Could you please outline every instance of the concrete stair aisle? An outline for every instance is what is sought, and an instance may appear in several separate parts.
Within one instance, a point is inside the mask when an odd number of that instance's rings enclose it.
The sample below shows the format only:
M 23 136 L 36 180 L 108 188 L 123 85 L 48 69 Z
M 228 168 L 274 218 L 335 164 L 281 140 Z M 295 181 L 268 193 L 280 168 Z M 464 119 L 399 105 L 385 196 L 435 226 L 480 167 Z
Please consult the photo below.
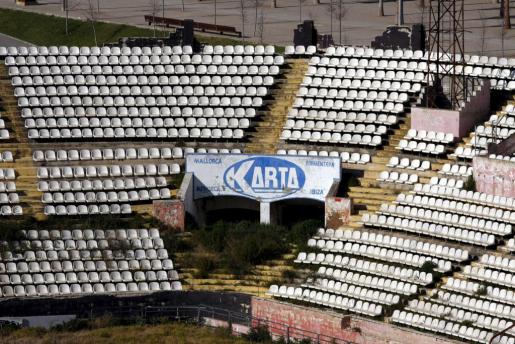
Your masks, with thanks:
M 45 218 L 43 211 L 43 205 L 41 201 L 42 194 L 37 189 L 37 173 L 36 166 L 32 159 L 32 146 L 28 139 L 27 132 L 17 106 L 17 101 L 15 97 L 5 65 L 0 62 L 0 117 L 6 121 L 6 126 L 9 131 L 10 139 L 7 143 L 0 142 L 0 150 L 10 150 L 13 154 L 15 159 L 14 163 L 7 164 L 3 163 L 1 167 L 8 167 L 15 168 L 16 174 L 16 183 L 17 191 L 20 196 L 20 202 L 22 206 L 24 215 L 34 216 L 35 218 L 40 220 Z
M 283 74 L 277 79 L 277 88 L 273 89 L 271 95 L 272 98 L 267 108 L 264 112 L 264 118 L 260 121 L 256 123 L 255 130 L 251 135 L 250 142 L 246 145 L 245 152 L 250 153 L 256 153 L 275 154 L 281 133 L 289 110 L 293 104 L 298 90 L 307 70 L 309 60 L 305 59 L 288 59 L 286 62 L 286 67 Z
M 282 256 L 278 259 L 267 261 L 262 264 L 252 267 L 248 273 L 241 275 L 235 275 L 221 269 L 215 269 L 206 276 L 202 278 L 196 276 L 197 272 L 195 268 L 190 267 L 190 255 L 177 254 L 174 261 L 179 272 L 182 282 L 184 290 L 235 291 L 262 297 L 267 297 L 266 293 L 270 285 L 284 280 L 283 271 L 290 271 L 294 270 L 291 264 L 296 257 L 292 252 Z

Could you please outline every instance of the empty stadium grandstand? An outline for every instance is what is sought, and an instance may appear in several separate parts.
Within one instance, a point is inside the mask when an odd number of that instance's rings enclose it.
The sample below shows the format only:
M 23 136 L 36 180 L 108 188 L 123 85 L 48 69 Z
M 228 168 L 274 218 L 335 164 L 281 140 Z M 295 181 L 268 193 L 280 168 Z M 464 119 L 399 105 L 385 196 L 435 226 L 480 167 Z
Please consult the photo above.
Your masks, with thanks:
M 300 43 L 283 47 L 245 42 L 226 44 L 189 42 L 186 34 L 175 44 L 127 44 L 122 41 L 98 46 L 54 45 L 0 46 L 0 306 L 0 317 L 21 317 L 87 313 L 144 319 L 163 317 L 231 328 L 236 333 L 264 324 L 274 339 L 309 340 L 318 343 L 452 343 L 463 342 L 515 344 L 515 143 L 515 57 L 430 50 L 430 44 L 402 46 L 388 35 L 382 47 L 345 44 L 324 46 L 306 35 Z M 453 103 L 455 89 L 445 82 L 449 78 L 464 78 L 463 100 Z M 312 217 L 325 225 L 314 228 L 300 220 Z M 251 219 L 264 224 L 234 224 L 233 219 Z M 398 25 L 415 37 L 415 28 Z M 300 31 L 315 28 L 305 21 Z M 225 306 L 222 317 L 214 307 Z M 198 315 L 178 316 L 188 310 Z M 429 1 L 440 4 L 459 1 Z

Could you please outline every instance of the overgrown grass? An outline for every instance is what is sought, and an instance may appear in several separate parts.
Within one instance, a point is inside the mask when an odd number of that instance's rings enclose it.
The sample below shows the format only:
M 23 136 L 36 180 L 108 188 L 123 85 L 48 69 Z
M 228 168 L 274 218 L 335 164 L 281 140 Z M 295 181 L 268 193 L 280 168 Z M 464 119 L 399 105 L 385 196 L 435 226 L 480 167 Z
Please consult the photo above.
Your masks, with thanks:
M 36 45 L 48 46 L 52 45 L 61 46 L 59 45 L 91 46 L 95 45 L 95 41 L 91 22 L 73 19 L 68 19 L 68 36 L 65 31 L 65 18 L 57 16 L 47 15 L 31 12 L 7 9 L 0 9 L 0 32 Z M 145 28 L 122 24 L 109 23 L 99 21 L 94 23 L 95 27 L 98 45 L 116 42 L 123 37 L 154 37 L 154 32 L 153 27 Z M 230 45 L 243 44 L 243 41 L 225 37 L 194 35 L 200 42 L 213 45 Z M 168 36 L 169 30 L 164 31 L 158 26 L 156 32 L 156 37 L 161 37 Z M 284 47 L 276 47 L 278 52 L 284 51 Z
M 182 343 L 193 344 L 202 343 L 225 344 L 238 344 L 249 343 L 249 341 L 243 338 L 233 336 L 224 328 L 215 329 L 180 323 L 166 323 L 168 324 L 148 325 L 139 325 L 104 327 L 86 326 L 81 329 L 56 329 L 48 330 L 33 328 L 29 328 L 13 331 L 0 338 L 0 342 L 16 344 L 27 343 L 35 344 L 44 343 L 68 343 L 72 344 L 101 343 L 119 344 L 134 343 Z

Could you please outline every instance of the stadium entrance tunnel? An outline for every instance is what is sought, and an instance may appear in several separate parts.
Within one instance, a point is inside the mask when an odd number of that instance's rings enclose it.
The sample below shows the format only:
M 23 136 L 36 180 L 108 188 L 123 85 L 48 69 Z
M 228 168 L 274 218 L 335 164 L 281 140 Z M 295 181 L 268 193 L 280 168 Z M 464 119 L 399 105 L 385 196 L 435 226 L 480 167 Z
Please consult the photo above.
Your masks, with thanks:
M 302 221 L 313 219 L 324 221 L 324 216 L 325 206 L 323 202 L 310 199 L 297 198 L 295 199 L 290 199 L 278 201 L 271 204 L 275 212 L 277 224 L 289 226 Z
M 218 196 L 196 200 L 197 209 L 199 209 L 203 216 L 197 216 L 197 222 L 202 225 L 215 223 L 220 220 L 235 222 L 246 220 L 255 221 L 259 221 L 260 217 L 260 206 L 259 202 L 245 197 L 231 196 Z

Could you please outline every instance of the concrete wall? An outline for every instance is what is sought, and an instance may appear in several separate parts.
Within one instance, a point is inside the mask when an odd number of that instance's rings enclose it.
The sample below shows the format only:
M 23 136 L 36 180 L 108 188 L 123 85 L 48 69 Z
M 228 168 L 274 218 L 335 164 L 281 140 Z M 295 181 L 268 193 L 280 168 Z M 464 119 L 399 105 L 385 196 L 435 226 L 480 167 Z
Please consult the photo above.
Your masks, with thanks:
M 345 315 L 326 310 L 321 310 L 294 305 L 267 299 L 253 297 L 251 310 L 254 317 L 274 322 L 287 323 L 290 327 L 287 331 L 280 326 L 272 330 L 276 336 L 283 336 L 289 331 L 290 336 L 298 338 L 307 337 L 311 334 L 316 333 L 339 339 L 336 343 L 343 343 L 347 342 L 367 344 L 412 344 L 416 343 L 433 344 L 449 344 L 458 342 L 439 337 L 434 335 L 421 333 L 382 322 L 362 318 L 352 315 Z M 306 332 L 299 331 L 294 329 L 302 329 Z M 327 340 L 321 337 L 320 342 Z
M 183 201 L 179 200 L 160 200 L 153 202 L 153 217 L 166 226 L 170 228 L 179 230 L 184 232 L 185 226 L 185 212 L 184 205 Z
M 475 157 L 473 160 L 473 174 L 476 185 L 476 190 L 482 192 L 493 195 L 511 197 L 515 197 L 515 162 L 494 159 L 490 159 L 485 157 Z
M 439 109 L 416 107 L 411 109 L 411 129 L 451 133 L 455 136 L 460 139 L 468 134 L 477 123 L 489 115 L 490 107 L 490 82 L 483 82 L 478 90 L 471 96 L 469 100 L 462 109 L 458 111 Z
M 336 229 L 349 223 L 352 212 L 352 202 L 350 198 L 334 197 L 326 197 L 325 206 L 325 228 L 331 228 Z

